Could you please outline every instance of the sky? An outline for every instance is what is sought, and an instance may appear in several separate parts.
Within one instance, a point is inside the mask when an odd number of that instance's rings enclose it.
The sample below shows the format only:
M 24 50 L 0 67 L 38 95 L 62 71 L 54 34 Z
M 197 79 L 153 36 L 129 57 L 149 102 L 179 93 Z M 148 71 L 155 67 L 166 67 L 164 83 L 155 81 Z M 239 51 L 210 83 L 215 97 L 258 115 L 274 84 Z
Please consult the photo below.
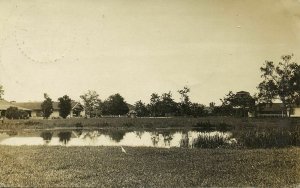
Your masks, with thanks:
M 219 99 L 224 97 L 229 91 L 237 92 L 243 90 L 253 94 L 257 92 L 256 87 L 261 80 L 259 69 L 267 59 L 279 63 L 281 55 L 294 53 L 294 61 L 300 60 L 300 1 L 294 0 L 154 0 L 43 0 L 29 0 L 25 1 L 17 0 L 0 0 L 0 84 L 4 86 L 6 100 L 22 102 L 29 101 L 43 101 L 43 93 L 47 93 L 53 100 L 66 94 L 75 100 L 79 100 L 81 95 L 90 90 L 96 90 L 102 100 L 112 94 L 119 93 L 131 104 L 139 100 L 148 103 L 152 92 L 160 94 L 171 91 L 175 100 L 179 100 L 178 90 L 187 85 L 191 90 L 190 96 L 192 101 L 207 105 L 211 102 L 219 103 Z

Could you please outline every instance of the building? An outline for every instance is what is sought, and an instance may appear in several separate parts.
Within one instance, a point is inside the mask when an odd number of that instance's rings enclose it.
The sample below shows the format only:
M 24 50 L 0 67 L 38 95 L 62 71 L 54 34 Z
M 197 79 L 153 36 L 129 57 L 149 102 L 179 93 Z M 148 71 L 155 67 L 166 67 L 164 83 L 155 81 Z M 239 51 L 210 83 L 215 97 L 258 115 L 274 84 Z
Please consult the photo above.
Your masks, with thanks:
M 41 102 L 16 102 L 12 104 L 24 108 L 31 110 L 29 112 L 31 118 L 43 118 L 43 114 L 41 104 L 43 103 Z M 78 102 L 72 101 L 71 104 L 71 112 L 69 116 L 70 117 L 80 117 L 85 115 L 84 112 L 84 107 Z M 49 118 L 54 118 L 52 119 L 59 118 L 60 118 L 59 113 L 59 105 L 58 107 L 59 102 L 53 102 L 53 111 Z
M 300 117 L 300 106 L 298 105 L 294 105 L 291 110 L 288 110 L 288 113 L 285 113 L 285 111 L 284 107 L 282 103 L 273 103 L 271 104 L 263 104 L 257 105 L 257 109 L 256 116 L 259 117 L 286 117 L 286 114 L 292 113 L 290 115 L 290 117 Z
M 29 115 L 31 110 L 30 109 L 19 106 L 14 103 L 9 102 L 5 100 L 1 99 L 0 102 L 0 111 L 1 117 L 4 116 L 5 116 L 6 110 L 11 107 L 15 107 L 19 109 L 20 110 L 26 111 Z

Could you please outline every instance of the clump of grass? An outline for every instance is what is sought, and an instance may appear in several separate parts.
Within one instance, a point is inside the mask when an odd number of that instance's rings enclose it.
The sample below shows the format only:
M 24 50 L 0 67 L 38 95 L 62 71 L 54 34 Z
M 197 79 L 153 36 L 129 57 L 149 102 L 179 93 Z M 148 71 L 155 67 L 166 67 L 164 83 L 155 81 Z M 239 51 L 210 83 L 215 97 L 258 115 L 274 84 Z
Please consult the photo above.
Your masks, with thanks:
M 259 128 L 247 130 L 240 131 L 237 135 L 237 138 L 241 144 L 245 147 L 250 148 L 279 148 L 293 146 L 300 146 L 300 129 L 299 127 L 296 127 L 292 128 L 269 128 L 259 129 Z
M 208 135 L 199 135 L 193 142 L 193 147 L 200 148 L 216 148 L 221 147 L 227 145 L 229 145 L 228 141 L 228 137 L 226 137 L 222 135 L 217 134 L 217 135 L 210 136 Z

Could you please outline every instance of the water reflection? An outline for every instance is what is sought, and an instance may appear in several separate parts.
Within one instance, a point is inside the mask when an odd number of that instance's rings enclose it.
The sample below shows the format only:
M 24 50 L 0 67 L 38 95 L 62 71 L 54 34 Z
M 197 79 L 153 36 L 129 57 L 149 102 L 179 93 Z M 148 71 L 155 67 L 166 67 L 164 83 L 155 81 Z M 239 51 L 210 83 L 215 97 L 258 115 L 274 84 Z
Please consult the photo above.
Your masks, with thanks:
M 55 146 L 59 145 L 70 146 L 131 146 L 158 147 L 168 148 L 173 147 L 179 147 L 192 148 L 195 140 L 202 136 L 206 136 L 208 135 L 213 136 L 219 134 L 225 138 L 225 139 L 230 138 L 231 133 L 222 133 L 215 131 L 216 132 L 205 133 L 197 131 L 168 130 L 144 131 L 135 131 L 127 132 L 124 130 L 81 130 L 80 135 L 77 130 L 71 131 L 62 131 L 55 130 L 51 131 L 36 132 L 34 131 L 28 132 L 18 132 L 18 134 L 10 136 L 5 133 L 0 133 L 0 145 L 13 145 L 17 146 L 22 145 L 42 145 Z
M 40 135 L 43 139 L 45 142 L 45 144 L 47 144 L 51 141 L 53 134 L 52 132 L 45 131 L 40 134 Z
M 166 146 L 170 146 L 170 144 L 173 138 L 173 134 L 170 132 L 164 131 L 162 134 L 165 145 Z
M 151 134 L 151 138 L 153 146 L 157 146 L 157 145 L 159 141 L 159 133 L 157 132 L 152 132 Z
M 122 130 L 109 130 L 106 134 L 113 140 L 117 142 L 120 142 L 124 137 L 126 133 L 126 131 Z
M 61 142 L 65 145 L 69 142 L 71 138 L 71 134 L 73 133 L 70 132 L 60 132 L 58 133 L 59 141 L 60 142 Z
M 182 136 L 180 137 L 182 137 L 180 141 L 180 147 L 187 148 L 189 147 L 189 133 L 188 135 L 189 132 L 188 131 L 184 131 L 183 133 L 182 131 Z

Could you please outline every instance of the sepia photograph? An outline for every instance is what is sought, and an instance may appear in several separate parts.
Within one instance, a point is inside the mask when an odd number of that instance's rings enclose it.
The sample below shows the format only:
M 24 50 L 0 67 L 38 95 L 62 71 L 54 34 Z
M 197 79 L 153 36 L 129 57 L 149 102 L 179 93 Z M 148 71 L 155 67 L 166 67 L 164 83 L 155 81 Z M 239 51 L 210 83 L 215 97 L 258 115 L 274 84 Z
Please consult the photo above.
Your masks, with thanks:
M 300 187 L 300 0 L 23 0 L 0 0 L 0 187 Z

